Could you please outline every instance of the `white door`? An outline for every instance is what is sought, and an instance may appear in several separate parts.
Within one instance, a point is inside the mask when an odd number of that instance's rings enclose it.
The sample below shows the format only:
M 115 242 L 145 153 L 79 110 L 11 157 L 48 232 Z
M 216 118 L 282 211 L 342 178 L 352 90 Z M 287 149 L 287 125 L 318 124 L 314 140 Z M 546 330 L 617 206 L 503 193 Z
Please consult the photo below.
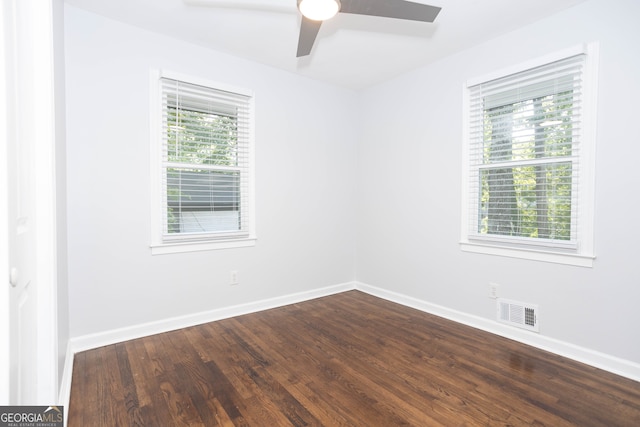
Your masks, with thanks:
M 51 23 L 47 2 L 32 0 L 2 0 L 3 88 L 2 127 L 4 131 L 3 155 L 4 191 L 0 217 L 6 216 L 5 258 L 2 262 L 9 274 L 3 278 L 2 285 L 8 287 L 8 301 L 4 304 L 8 311 L 8 350 L 5 354 L 9 368 L 8 404 L 36 405 L 54 403 L 56 384 L 51 384 L 51 370 L 56 367 L 55 328 L 55 211 L 54 152 L 53 67 L 51 37 L 47 22 Z

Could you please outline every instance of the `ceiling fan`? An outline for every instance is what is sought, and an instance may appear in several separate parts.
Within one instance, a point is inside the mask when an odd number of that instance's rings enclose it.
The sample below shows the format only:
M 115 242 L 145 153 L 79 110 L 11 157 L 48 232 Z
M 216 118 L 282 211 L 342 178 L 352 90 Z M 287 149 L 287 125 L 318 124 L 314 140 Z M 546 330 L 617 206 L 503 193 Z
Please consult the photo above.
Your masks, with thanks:
M 302 13 L 302 18 L 297 51 L 297 57 L 309 56 L 323 21 L 331 18 L 338 13 L 344 13 L 382 17 L 425 22 L 433 22 L 440 12 L 441 7 L 434 6 L 403 0 L 297 0 L 298 10 Z M 286 4 L 294 0 L 273 0 L 268 2 L 264 0 L 182 0 L 187 4 L 199 6 L 213 6 L 231 8 L 239 8 L 283 12 L 292 10 Z
M 346 13 L 427 22 L 433 22 L 441 10 L 440 7 L 417 3 L 404 0 L 297 0 L 302 17 L 300 32 L 296 56 L 301 57 L 309 55 L 323 21 L 331 18 L 338 13 Z

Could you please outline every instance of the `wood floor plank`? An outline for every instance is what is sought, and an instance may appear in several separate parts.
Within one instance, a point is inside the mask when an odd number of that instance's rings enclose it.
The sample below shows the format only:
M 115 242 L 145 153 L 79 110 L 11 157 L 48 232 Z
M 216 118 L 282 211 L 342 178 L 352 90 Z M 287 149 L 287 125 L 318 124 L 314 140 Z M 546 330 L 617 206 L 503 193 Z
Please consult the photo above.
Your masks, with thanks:
M 640 383 L 580 363 L 494 335 L 356 291 L 349 292 L 117 344 L 77 354 L 75 358 L 68 426 L 291 426 L 554 426 L 587 426 L 628 427 L 640 425 Z
M 142 426 L 146 425 L 145 420 L 141 418 L 140 409 L 140 402 L 138 396 L 138 392 L 134 378 L 131 370 L 131 366 L 126 348 L 127 344 L 123 343 L 120 343 L 115 345 L 116 354 L 118 369 L 120 375 L 121 387 L 124 398 L 124 403 L 129 419 L 129 425 Z M 140 384 L 140 389 L 144 389 L 143 384 Z
M 142 381 L 136 381 L 136 388 L 138 395 L 141 413 L 141 417 L 145 420 L 145 424 L 149 426 L 164 426 L 171 427 L 176 425 L 172 418 L 165 401 L 164 396 L 156 377 L 157 371 L 144 343 L 142 340 L 131 340 L 126 343 L 128 351 L 131 369 L 134 380 L 143 379 Z
M 72 375 L 71 388 L 75 395 L 82 396 L 84 397 L 82 404 L 82 406 L 78 405 L 69 406 L 67 409 L 67 417 L 68 425 L 85 425 L 84 420 L 84 414 L 90 411 L 83 410 L 85 406 L 91 398 L 87 389 L 86 374 L 87 369 L 86 364 L 86 360 L 87 352 L 81 352 L 76 354 L 74 358 L 72 371 L 76 375 Z
M 192 396 L 188 393 L 191 389 L 191 384 L 184 375 L 184 372 L 180 365 L 183 357 L 181 347 L 184 343 L 180 335 L 171 333 L 166 333 L 159 336 L 160 340 L 157 357 L 161 360 L 165 370 L 159 377 L 162 389 L 174 421 L 179 425 L 200 426 L 205 425 L 202 421 L 193 401 Z

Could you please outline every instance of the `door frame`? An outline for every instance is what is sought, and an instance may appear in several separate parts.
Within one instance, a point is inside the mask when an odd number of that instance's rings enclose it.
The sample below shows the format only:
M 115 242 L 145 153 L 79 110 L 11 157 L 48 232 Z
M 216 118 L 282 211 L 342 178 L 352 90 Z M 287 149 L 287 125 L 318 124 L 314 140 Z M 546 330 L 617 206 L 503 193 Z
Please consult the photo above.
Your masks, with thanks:
M 7 54 L 5 46 L 7 42 L 6 7 L 5 2 L 0 2 L 0 9 L 0 45 L 0 176 L 0 307 L 0 354 L 0 405 L 9 405 L 9 371 L 10 367 L 9 356 L 9 287 L 8 222 L 8 177 L 6 172 L 8 167 L 7 156 L 7 121 L 6 68 Z
M 54 90 L 53 0 L 2 0 L 0 7 L 0 18 L 3 25 L 0 37 L 0 92 L 3 100 L 0 104 L 0 126 L 4 129 L 0 135 L 0 170 L 6 171 L 0 174 L 0 229 L 6 238 L 9 225 L 9 184 L 7 150 L 10 142 L 7 138 L 18 134 L 19 123 L 10 117 L 12 111 L 32 117 L 38 124 L 35 145 L 37 154 L 33 160 L 36 208 L 34 220 L 36 233 L 35 266 L 37 309 L 37 348 L 36 375 L 38 386 L 35 395 L 27 397 L 30 405 L 50 405 L 58 402 L 57 282 L 55 149 L 56 145 L 55 131 L 56 126 Z M 16 404 L 9 401 L 11 394 L 9 377 L 10 367 L 10 321 L 8 314 L 0 316 L 0 404 Z M 9 254 L 10 248 L 7 239 L 0 239 L 0 309 L 3 314 L 9 312 Z M 27 78 L 21 73 L 7 73 L 8 67 L 13 67 L 16 59 L 14 49 L 23 52 L 30 52 L 33 67 Z M 33 100 L 18 107 L 15 99 L 6 95 L 9 88 L 16 84 L 18 79 L 30 79 L 25 83 L 18 86 L 30 88 L 19 95 Z M 28 25 L 28 36 L 17 36 L 17 25 Z

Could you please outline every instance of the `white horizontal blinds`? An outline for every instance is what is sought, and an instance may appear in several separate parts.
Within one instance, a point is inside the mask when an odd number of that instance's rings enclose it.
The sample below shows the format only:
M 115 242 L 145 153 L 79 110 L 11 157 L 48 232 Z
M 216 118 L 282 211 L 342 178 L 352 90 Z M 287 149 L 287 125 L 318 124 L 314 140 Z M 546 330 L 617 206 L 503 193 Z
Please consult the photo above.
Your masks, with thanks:
M 471 206 L 469 230 L 471 238 L 489 238 L 509 242 L 574 247 L 576 242 L 577 212 L 578 152 L 580 148 L 582 95 L 582 77 L 585 55 L 578 55 L 566 59 L 470 87 L 470 194 Z
M 249 172 L 250 114 L 250 97 L 170 79 L 161 78 L 163 153 L 162 161 L 163 177 L 163 240 L 168 241 L 189 238 L 196 240 L 231 237 L 248 234 Z

